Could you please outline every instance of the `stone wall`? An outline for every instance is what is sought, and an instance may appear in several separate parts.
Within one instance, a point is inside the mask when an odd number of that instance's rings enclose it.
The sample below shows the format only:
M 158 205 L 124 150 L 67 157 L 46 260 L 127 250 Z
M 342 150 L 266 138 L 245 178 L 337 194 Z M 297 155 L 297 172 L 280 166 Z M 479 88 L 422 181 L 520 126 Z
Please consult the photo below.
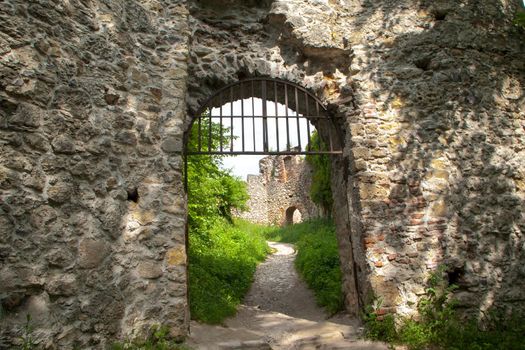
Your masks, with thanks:
M 1 305 L 0 348 L 13 348 L 23 329 L 27 313 L 32 316 L 33 335 L 41 348 L 103 348 L 107 340 L 143 332 L 152 324 L 172 325 L 173 335 L 184 335 L 188 324 L 187 315 L 185 253 L 185 198 L 182 185 L 181 156 L 185 103 L 188 42 L 187 10 L 184 1 L 13 1 L 3 1 L 0 7 L 0 292 Z
M 299 83 L 325 100 L 334 115 L 344 118 L 339 127 L 345 138 L 344 157 L 333 158 L 335 217 L 339 239 L 347 307 L 353 313 L 376 296 L 383 297 L 385 310 L 405 314 L 413 313 L 428 277 L 441 263 L 448 266 L 447 278 L 460 285 L 456 295 L 467 309 L 480 315 L 493 308 L 523 308 L 523 225 L 522 208 L 525 189 L 523 185 L 524 97 L 523 31 L 511 23 L 520 1 L 493 0 L 481 3 L 465 0 L 459 2 L 413 0 L 372 2 L 363 0 L 321 1 L 275 1 L 268 7 L 240 6 L 234 1 L 215 7 L 204 1 L 193 7 L 190 25 L 194 30 L 190 67 L 189 108 L 193 111 L 202 99 L 224 84 L 248 76 L 269 76 Z
M 186 204 L 181 171 L 182 135 L 191 123 L 185 112 L 194 112 L 205 98 L 224 85 L 249 76 L 268 76 L 298 83 L 327 102 L 333 115 L 341 116 L 340 130 L 345 139 L 344 156 L 332 159 L 335 213 L 348 311 L 355 312 L 374 295 L 384 297 L 386 310 L 412 314 L 430 273 L 442 262 L 449 266 L 448 278 L 459 285 L 456 295 L 467 309 L 479 315 L 495 308 L 523 309 L 525 297 L 523 201 L 525 197 L 525 96 L 524 32 L 511 23 L 520 0 L 380 0 L 279 0 L 273 1 L 207 0 L 24 1 L 8 0 L 0 4 L 0 294 L 2 313 L 0 347 L 10 347 L 19 336 L 27 313 L 32 313 L 36 337 L 44 347 L 101 348 L 108 339 L 143 331 L 155 322 L 171 325 L 173 334 L 185 334 L 188 324 L 184 235 Z
M 250 210 L 237 214 L 242 218 L 257 223 L 271 225 L 287 225 L 287 211 L 293 215 L 294 209 L 299 210 L 301 220 L 306 220 L 320 216 L 320 211 L 310 198 L 309 192 L 312 179 L 312 170 L 309 164 L 305 161 L 304 157 L 298 156 L 284 155 L 286 156 L 268 156 L 259 161 L 260 175 L 248 175 L 247 182 L 247 189 L 250 196 L 247 205 Z

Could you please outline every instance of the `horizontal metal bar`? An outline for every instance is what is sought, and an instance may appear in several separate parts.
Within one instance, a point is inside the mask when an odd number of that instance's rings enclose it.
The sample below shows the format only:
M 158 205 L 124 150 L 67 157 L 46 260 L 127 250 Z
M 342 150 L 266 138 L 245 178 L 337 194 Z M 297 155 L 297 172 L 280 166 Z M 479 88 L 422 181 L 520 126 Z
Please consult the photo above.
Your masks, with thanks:
M 339 119 L 344 117 L 342 116 L 308 116 L 300 115 L 296 118 L 316 119 Z M 234 116 L 227 115 L 223 115 L 223 117 L 240 118 L 265 118 L 264 116 L 260 115 L 261 116 L 257 115 L 253 116 L 249 115 L 241 116 L 243 115 L 232 115 Z M 266 118 L 286 118 L 286 116 L 280 116 L 282 115 L 276 116 L 268 115 Z M 213 116 L 212 114 L 211 118 L 218 118 L 221 116 Z M 293 119 L 297 117 L 293 116 Z M 193 118 L 197 118 L 199 117 L 195 117 Z M 290 116 L 287 117 L 290 118 Z
M 330 155 L 334 155 L 343 154 L 342 150 L 340 151 L 303 151 L 299 152 L 285 151 L 281 152 L 271 151 L 267 152 L 249 151 L 241 152 L 243 151 L 232 151 L 234 152 L 227 151 L 219 152 L 221 151 L 211 152 L 186 152 L 185 155 L 226 155 L 224 156 L 231 155 L 325 155 L 323 154 Z

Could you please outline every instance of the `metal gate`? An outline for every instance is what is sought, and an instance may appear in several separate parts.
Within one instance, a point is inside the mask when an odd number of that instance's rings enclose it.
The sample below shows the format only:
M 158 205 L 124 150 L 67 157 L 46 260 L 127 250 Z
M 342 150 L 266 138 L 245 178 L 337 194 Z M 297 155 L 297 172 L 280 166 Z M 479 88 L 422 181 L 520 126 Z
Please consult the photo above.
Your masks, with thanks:
M 230 84 L 220 89 L 204 103 L 197 113 L 192 116 L 192 124 L 187 137 L 198 138 L 191 146 L 186 139 L 185 155 L 279 155 L 342 154 L 341 137 L 334 122 L 334 117 L 329 115 L 326 108 L 320 100 L 299 85 L 277 79 L 263 78 L 252 78 Z M 313 130 L 318 130 L 317 142 L 313 145 L 312 140 Z

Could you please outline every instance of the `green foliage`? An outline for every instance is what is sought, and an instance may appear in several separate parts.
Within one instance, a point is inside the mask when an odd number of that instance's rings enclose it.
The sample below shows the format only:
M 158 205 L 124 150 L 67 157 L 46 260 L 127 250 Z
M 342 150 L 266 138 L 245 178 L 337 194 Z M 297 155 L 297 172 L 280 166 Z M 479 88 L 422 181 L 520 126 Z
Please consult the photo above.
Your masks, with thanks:
M 188 157 L 188 171 L 187 176 L 189 185 L 188 194 L 188 208 L 190 228 L 194 231 L 198 231 L 202 234 L 215 224 L 217 218 L 224 218 L 232 222 L 232 209 L 245 210 L 248 197 L 245 183 L 238 178 L 231 175 L 229 171 L 220 169 L 221 157 L 214 155 L 197 155 Z M 221 135 L 225 144 L 229 143 L 229 129 L 225 128 L 221 131 L 219 124 L 211 123 L 211 146 L 212 150 L 218 149 Z M 187 146 L 189 150 L 198 150 L 198 128 L 192 127 Z M 210 125 L 206 123 L 202 123 L 201 130 L 204 140 L 200 141 L 207 147 Z
M 268 252 L 268 247 L 258 226 L 242 222 L 233 223 L 232 209 L 245 210 L 248 197 L 245 183 L 228 172 L 220 169 L 220 157 L 212 155 L 199 155 L 188 157 L 188 167 L 189 259 L 189 286 L 190 310 L 193 318 L 208 323 L 219 323 L 225 318 L 234 314 L 237 306 L 251 284 L 257 263 L 263 260 Z M 225 145 L 229 143 L 229 129 L 225 128 L 221 130 L 218 124 L 202 123 L 201 130 L 203 137 L 201 143 L 206 149 L 211 138 L 211 150 L 217 150 L 220 146 L 220 137 Z M 198 137 L 198 127 L 193 127 L 187 144 L 188 150 L 197 150 L 199 142 Z
M 379 309 L 377 299 L 374 304 L 366 307 L 364 318 L 366 326 L 365 335 L 371 339 L 403 344 L 410 349 L 442 349 L 459 350 L 463 349 L 482 350 L 494 349 L 499 350 L 507 349 L 512 350 L 525 349 L 523 338 L 525 331 L 525 323 L 523 317 L 504 317 L 495 315 L 484 321 L 484 330 L 480 329 L 476 321 L 463 319 L 459 315 L 456 309 L 459 305 L 451 296 L 456 286 L 447 284 L 443 277 L 446 270 L 446 266 L 440 266 L 437 271 L 430 276 L 425 295 L 418 305 L 420 319 L 408 318 L 400 318 L 396 321 L 393 315 L 378 316 Z
M 383 302 L 383 298 L 375 298 L 371 304 L 365 306 L 365 312 L 363 318 L 366 325 L 365 335 L 368 339 L 392 342 L 396 340 L 397 336 L 394 317 L 392 315 L 380 316 L 378 313 L 382 306 Z
M 395 325 L 395 321 L 393 315 L 387 315 L 381 318 L 373 313 L 369 313 L 364 319 L 367 325 L 367 328 L 365 334 L 368 339 L 385 341 L 388 342 L 393 342 L 397 339 L 397 335 Z
M 33 331 L 33 327 L 31 324 L 31 315 L 27 313 L 26 318 L 26 322 L 24 326 L 23 333 L 20 339 L 21 341 L 20 350 L 30 350 L 35 348 L 35 345 L 32 333 Z
M 525 28 L 525 10 L 520 10 L 516 15 L 514 21 L 515 24 L 520 27 Z
M 116 342 L 111 345 L 111 350 L 190 350 L 187 346 L 180 344 L 170 339 L 169 334 L 169 328 L 165 326 L 154 326 L 151 330 L 151 335 L 145 339 L 139 339 L 127 340 L 123 342 Z
M 343 309 L 342 281 L 337 242 L 333 221 L 324 219 L 326 220 L 314 220 L 284 227 L 267 232 L 267 238 L 273 240 L 295 244 L 297 249 L 297 255 L 295 263 L 298 271 L 307 284 L 314 292 L 318 304 L 325 307 L 330 313 L 335 313 Z
M 307 155 L 306 160 L 312 167 L 313 171 L 312 178 L 312 184 L 310 190 L 310 196 L 313 202 L 321 206 L 325 212 L 326 216 L 330 215 L 333 203 L 331 184 L 331 165 L 329 155 Z M 311 141 L 308 147 L 311 151 L 316 151 L 320 149 L 320 142 L 318 133 L 315 130 L 311 137 Z
M 195 319 L 208 323 L 220 323 L 227 317 L 235 314 L 236 308 L 252 282 L 257 263 L 263 260 L 269 251 L 263 233 L 264 227 L 237 220 L 234 225 L 224 221 L 219 220 L 206 237 L 199 235 L 190 235 L 189 240 L 189 287 L 191 315 Z

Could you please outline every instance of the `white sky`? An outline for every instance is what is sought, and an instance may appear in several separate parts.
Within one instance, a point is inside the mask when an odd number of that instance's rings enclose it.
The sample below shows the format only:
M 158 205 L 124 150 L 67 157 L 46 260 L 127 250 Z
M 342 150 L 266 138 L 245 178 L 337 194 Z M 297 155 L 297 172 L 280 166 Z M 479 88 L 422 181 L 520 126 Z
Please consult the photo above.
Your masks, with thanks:
M 282 116 L 286 116 L 286 107 L 281 104 L 268 101 L 267 106 L 269 141 L 269 151 L 285 150 L 288 141 L 286 133 L 287 127 L 285 118 L 271 118 L 277 115 Z M 243 108 L 245 116 L 262 116 L 262 100 L 258 98 L 239 100 L 232 103 L 228 103 L 222 106 L 222 115 L 228 117 L 223 117 L 222 121 L 224 127 L 231 127 L 231 121 L 230 117 L 233 106 L 233 116 L 240 116 Z M 233 174 L 245 179 L 248 174 L 259 174 L 259 160 L 265 156 L 253 155 L 244 155 L 240 156 L 228 156 L 223 157 L 223 168 L 232 169 Z M 255 128 L 255 151 L 263 151 L 263 131 L 262 118 L 256 118 L 255 121 L 250 118 L 244 118 L 245 151 L 254 151 L 253 133 Z M 315 130 L 312 124 L 303 118 L 299 119 L 299 128 L 300 138 L 298 134 L 297 118 L 289 118 L 288 122 L 289 138 L 290 146 L 294 147 L 299 145 L 298 139 L 301 139 L 301 148 L 304 150 L 308 142 L 308 123 L 310 130 L 310 134 Z M 241 118 L 233 118 L 233 135 L 238 137 L 233 143 L 233 151 L 242 151 L 242 136 L 241 138 L 242 123 Z M 211 112 L 212 117 L 220 116 L 220 108 L 213 108 Z M 288 109 L 288 116 L 293 117 L 297 115 L 295 111 Z M 223 144 L 224 150 L 230 150 L 230 144 Z M 213 118 L 213 122 L 218 123 L 220 118 Z M 278 122 L 278 126 L 279 137 L 277 137 L 277 131 L 276 126 Z

